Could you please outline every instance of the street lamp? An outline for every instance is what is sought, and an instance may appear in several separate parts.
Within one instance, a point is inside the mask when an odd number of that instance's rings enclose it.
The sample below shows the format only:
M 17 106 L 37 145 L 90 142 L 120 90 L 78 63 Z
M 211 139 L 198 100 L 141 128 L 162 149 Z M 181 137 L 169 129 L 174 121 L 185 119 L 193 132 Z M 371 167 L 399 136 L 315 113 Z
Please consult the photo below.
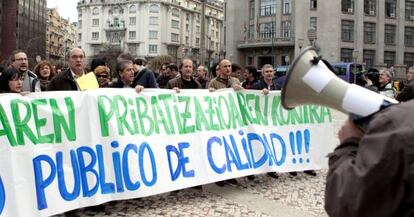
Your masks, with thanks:
M 359 51 L 355 49 L 352 51 L 352 57 L 354 61 L 354 74 L 353 72 L 354 76 L 354 85 L 356 82 L 356 74 L 357 68 L 356 64 L 358 56 Z

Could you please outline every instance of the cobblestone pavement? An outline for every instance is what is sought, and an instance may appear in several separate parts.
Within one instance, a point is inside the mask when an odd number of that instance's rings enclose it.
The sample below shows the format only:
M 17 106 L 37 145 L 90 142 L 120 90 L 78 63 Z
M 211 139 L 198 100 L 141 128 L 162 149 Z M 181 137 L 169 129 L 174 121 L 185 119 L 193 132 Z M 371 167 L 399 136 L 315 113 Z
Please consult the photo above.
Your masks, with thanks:
M 89 208 L 80 209 L 66 216 L 85 216 L 104 217 L 126 216 L 130 217 L 143 216 L 207 216 L 211 217 L 218 216 L 251 216 L 255 217 L 276 216 L 284 216 L 289 217 L 302 216 L 326 216 L 324 209 L 324 189 L 327 170 L 319 170 L 317 176 L 310 176 L 300 172 L 296 177 L 292 176 L 287 173 L 280 174 L 279 180 L 272 178 L 264 174 L 256 176 L 255 180 L 251 181 L 246 178 L 238 178 L 239 185 L 227 185 L 223 187 L 219 187 L 214 184 L 203 186 L 202 190 L 193 189 L 193 188 L 143 198 L 109 202 L 104 206 L 100 206 L 101 210 L 96 210 Z M 334 111 L 333 119 L 335 130 L 335 135 L 346 116 Z M 62 217 L 66 215 L 61 214 L 55 217 Z

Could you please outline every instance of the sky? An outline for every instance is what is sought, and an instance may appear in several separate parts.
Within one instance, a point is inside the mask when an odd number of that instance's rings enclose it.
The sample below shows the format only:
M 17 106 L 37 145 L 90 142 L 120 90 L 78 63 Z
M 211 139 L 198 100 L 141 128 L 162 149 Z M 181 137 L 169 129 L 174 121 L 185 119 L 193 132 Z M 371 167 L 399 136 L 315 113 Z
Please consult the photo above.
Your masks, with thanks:
M 50 8 L 57 8 L 58 11 L 61 17 L 66 18 L 64 19 L 70 18 L 70 21 L 73 22 L 77 22 L 78 18 L 77 10 L 76 8 L 78 0 L 47 0 L 47 7 Z
M 78 0 L 47 0 L 47 7 L 50 8 L 57 8 L 58 11 L 61 17 L 66 18 L 64 19 L 70 18 L 71 23 L 72 22 L 76 22 L 78 19 L 77 14 L 77 10 L 76 8 Z

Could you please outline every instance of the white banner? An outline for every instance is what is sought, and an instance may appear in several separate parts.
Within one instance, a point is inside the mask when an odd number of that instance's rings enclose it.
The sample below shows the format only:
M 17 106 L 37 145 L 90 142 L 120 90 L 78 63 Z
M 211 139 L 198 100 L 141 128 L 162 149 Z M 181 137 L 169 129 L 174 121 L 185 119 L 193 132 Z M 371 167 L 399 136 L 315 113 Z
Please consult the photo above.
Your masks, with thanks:
M 0 94 L 0 216 L 26 217 L 31 216 L 47 216 L 82 207 L 100 204 L 108 201 L 148 196 L 174 190 L 220 181 L 226 179 L 273 171 L 284 172 L 326 168 L 328 148 L 334 141 L 331 111 L 325 107 L 309 105 L 287 111 L 282 108 L 280 92 L 276 91 L 264 96 L 258 91 L 234 92 L 228 89 L 211 93 L 206 90 L 183 90 L 178 94 L 171 90 L 145 90 L 138 95 L 134 90 L 118 89 L 100 89 L 86 92 L 46 92 L 27 95 Z

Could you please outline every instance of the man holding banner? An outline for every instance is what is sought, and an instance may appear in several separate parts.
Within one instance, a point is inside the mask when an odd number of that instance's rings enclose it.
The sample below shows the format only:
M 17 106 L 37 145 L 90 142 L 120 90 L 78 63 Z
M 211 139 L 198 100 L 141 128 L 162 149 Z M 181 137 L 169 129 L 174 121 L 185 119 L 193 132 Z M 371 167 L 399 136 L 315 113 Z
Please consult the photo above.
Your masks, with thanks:
M 68 63 L 69 69 L 60 73 L 53 78 L 50 82 L 47 88 L 48 91 L 54 91 L 75 90 L 80 90 L 79 86 L 76 81 L 76 79 L 81 77 L 85 72 L 85 54 L 83 50 L 79 48 L 73 48 L 69 53 Z

